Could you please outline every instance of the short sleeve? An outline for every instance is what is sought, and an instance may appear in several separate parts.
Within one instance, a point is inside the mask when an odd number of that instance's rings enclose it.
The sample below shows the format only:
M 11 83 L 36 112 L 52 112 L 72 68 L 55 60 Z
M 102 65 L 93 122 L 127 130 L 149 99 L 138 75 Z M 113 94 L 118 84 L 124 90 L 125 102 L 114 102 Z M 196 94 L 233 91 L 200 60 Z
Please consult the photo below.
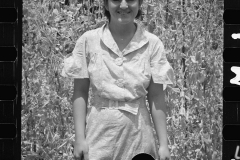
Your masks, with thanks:
M 75 46 L 71 54 L 67 55 L 64 59 L 64 63 L 61 75 L 64 77 L 75 78 L 89 78 L 89 76 L 87 67 L 87 63 L 86 46 L 86 37 L 84 33 L 77 41 Z
M 167 60 L 166 55 L 163 44 L 159 38 L 157 42 L 154 46 L 153 49 L 150 62 L 151 69 L 151 73 L 154 84 L 155 83 L 163 84 L 164 88 L 163 86 L 164 90 L 165 90 L 168 84 L 175 84 L 174 70 L 173 69 Z

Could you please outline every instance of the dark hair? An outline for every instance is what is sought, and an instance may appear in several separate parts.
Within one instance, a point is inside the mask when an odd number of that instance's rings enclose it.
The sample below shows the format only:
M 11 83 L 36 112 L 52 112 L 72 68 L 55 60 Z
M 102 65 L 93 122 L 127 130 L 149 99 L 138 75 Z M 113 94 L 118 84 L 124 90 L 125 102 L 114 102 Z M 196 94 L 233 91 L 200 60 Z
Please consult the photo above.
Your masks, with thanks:
M 103 7 L 103 12 L 104 14 L 107 18 L 110 23 L 110 17 L 111 17 L 109 12 L 110 11 L 106 10 L 105 6 L 108 1 L 109 0 L 104 0 Z M 142 18 L 142 13 L 143 13 L 140 7 L 138 11 L 138 12 L 135 18 L 141 20 Z M 139 0 L 140 4 L 143 0 Z

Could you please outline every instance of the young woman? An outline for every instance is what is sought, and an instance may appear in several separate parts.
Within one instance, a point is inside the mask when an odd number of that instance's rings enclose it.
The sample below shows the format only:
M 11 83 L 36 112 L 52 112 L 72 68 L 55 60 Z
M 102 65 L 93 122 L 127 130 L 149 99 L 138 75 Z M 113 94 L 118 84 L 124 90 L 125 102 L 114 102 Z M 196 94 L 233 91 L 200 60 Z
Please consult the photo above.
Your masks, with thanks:
M 144 30 L 140 24 L 134 22 L 134 19 L 139 17 L 141 12 L 140 7 L 143 0 L 104 0 L 105 14 L 108 18 L 108 22 L 99 28 L 85 32 L 78 40 L 71 56 L 67 57 L 64 61 L 64 67 L 62 75 L 74 78 L 73 111 L 75 131 L 75 136 L 74 155 L 75 159 L 88 160 L 130 160 L 136 155 L 142 153 L 147 153 L 160 160 L 170 159 L 170 155 L 167 141 L 166 118 L 166 110 L 163 85 L 173 84 L 174 80 L 174 73 L 172 68 L 166 58 L 163 44 L 158 37 Z M 150 119 L 151 114 L 160 144 L 159 149 L 156 145 Z M 91 107 L 87 108 L 89 86 L 91 85 L 93 94 L 93 103 Z M 147 110 L 146 97 L 148 101 L 150 112 Z

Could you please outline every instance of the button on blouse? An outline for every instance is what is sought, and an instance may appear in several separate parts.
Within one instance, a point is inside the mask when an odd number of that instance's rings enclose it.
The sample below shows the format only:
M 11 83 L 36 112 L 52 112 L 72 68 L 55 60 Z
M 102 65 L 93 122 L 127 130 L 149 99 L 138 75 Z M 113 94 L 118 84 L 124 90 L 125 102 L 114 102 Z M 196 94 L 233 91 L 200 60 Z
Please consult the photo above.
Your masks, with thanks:
M 123 79 L 120 79 L 116 80 L 116 85 L 119 87 L 123 88 L 124 86 L 124 80 Z
M 115 60 L 115 64 L 119 66 L 121 66 L 123 63 L 123 58 L 116 58 Z

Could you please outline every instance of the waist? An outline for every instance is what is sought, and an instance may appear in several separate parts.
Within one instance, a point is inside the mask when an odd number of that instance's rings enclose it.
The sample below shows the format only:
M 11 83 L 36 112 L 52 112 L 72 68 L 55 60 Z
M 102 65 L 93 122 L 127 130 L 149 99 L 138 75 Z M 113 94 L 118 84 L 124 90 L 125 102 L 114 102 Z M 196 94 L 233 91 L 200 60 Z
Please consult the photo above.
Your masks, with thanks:
M 145 97 L 146 96 L 144 96 L 132 101 L 118 101 L 105 98 L 103 98 L 99 96 L 94 96 L 93 101 L 93 106 L 100 109 L 109 108 L 107 109 L 123 110 L 131 113 L 135 115 L 136 115 L 138 114 L 138 110 L 140 106 L 144 106 L 146 102 Z

